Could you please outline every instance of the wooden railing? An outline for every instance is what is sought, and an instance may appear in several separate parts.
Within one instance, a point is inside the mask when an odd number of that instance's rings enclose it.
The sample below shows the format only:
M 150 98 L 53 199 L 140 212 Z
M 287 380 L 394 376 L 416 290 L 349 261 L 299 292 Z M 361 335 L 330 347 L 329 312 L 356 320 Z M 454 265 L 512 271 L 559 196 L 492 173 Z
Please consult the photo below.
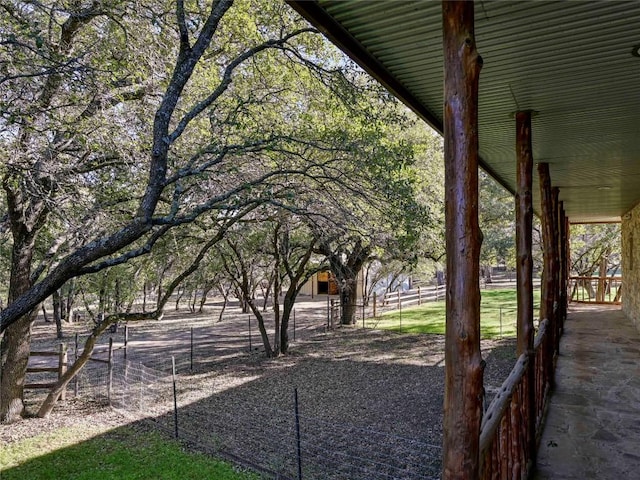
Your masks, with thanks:
M 527 479 L 533 464 L 532 452 L 537 448 L 531 442 L 538 442 L 541 428 L 541 422 L 549 387 L 549 371 L 543 355 L 549 321 L 545 320 L 541 324 L 534 343 L 534 355 L 523 354 L 519 357 L 513 370 L 488 408 L 482 422 L 480 434 L 480 462 L 481 480 L 502 479 L 506 480 Z M 527 381 L 530 367 L 534 369 L 534 396 L 529 394 L 530 383 Z M 534 401 L 535 408 L 531 408 L 531 401 Z
M 542 428 L 542 422 L 550 385 L 549 381 L 553 373 L 549 371 L 549 363 L 545 361 L 545 357 L 544 353 L 545 343 L 548 339 L 549 322 L 545 319 L 540 323 L 538 333 L 534 340 L 534 348 L 535 368 L 534 372 L 535 382 L 535 415 L 536 413 L 535 424 L 536 442 L 539 441 Z
M 571 302 L 575 302 L 619 304 L 621 302 L 622 288 L 622 276 L 601 277 L 581 276 L 570 277 Z

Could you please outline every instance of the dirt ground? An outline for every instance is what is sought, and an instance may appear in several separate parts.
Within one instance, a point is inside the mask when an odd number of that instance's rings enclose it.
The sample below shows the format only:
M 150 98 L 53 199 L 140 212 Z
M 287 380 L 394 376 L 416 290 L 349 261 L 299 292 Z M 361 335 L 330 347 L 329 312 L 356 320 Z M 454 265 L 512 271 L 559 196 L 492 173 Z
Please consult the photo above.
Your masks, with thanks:
M 310 457 L 326 436 L 331 438 L 316 462 L 334 463 L 331 456 L 339 438 L 366 437 L 359 432 L 366 428 L 368 443 L 353 447 L 352 456 L 371 457 L 370 450 L 381 442 L 401 444 L 400 438 L 418 442 L 418 447 L 432 446 L 435 457 L 441 443 L 444 376 L 444 337 L 439 335 L 416 335 L 349 327 L 330 330 L 326 328 L 326 299 L 306 300 L 296 305 L 295 342 L 291 328 L 291 354 L 277 359 L 265 359 L 254 318 L 242 313 L 237 306 L 229 306 L 222 321 L 217 322 L 220 305 L 209 303 L 202 314 L 169 310 L 162 320 L 128 325 L 127 359 L 169 374 L 172 355 L 176 360 L 181 432 L 196 445 L 209 445 L 212 441 L 221 452 L 233 452 L 232 456 L 258 458 L 257 452 L 265 450 L 266 465 L 275 469 L 273 457 L 267 458 L 267 444 L 282 443 L 277 435 L 290 436 L 290 430 L 273 419 L 293 417 L 293 392 L 298 391 L 300 413 L 312 441 L 307 447 Z M 98 402 L 74 399 L 72 392 L 67 402 L 61 403 L 49 419 L 32 419 L 0 428 L 0 443 L 10 442 L 64 425 L 86 422 L 105 425 L 105 429 L 132 421 L 131 415 L 122 415 Z M 515 340 L 482 341 L 483 357 L 486 361 L 485 383 L 489 397 L 508 376 L 515 360 Z M 33 350 L 56 348 L 55 326 L 39 319 L 33 329 Z M 70 356 L 72 360 L 75 333 L 86 336 L 90 323 L 64 324 L 65 340 L 71 347 Z M 154 415 L 156 424 L 170 430 L 173 418 L 165 408 Z M 95 355 L 105 357 L 108 334 L 102 339 Z M 113 336 L 115 346 L 121 346 L 124 338 L 122 327 Z M 29 394 L 29 411 L 36 411 L 39 398 Z

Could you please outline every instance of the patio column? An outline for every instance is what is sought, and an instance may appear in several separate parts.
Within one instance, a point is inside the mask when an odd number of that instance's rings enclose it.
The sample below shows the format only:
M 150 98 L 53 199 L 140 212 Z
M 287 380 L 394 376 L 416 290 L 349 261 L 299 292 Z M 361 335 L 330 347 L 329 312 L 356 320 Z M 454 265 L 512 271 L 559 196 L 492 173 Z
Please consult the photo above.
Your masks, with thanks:
M 554 353 L 556 356 L 559 352 L 559 345 L 561 333 L 561 327 L 562 321 L 561 317 L 560 296 L 560 272 L 561 268 L 560 261 L 560 224 L 559 201 L 559 187 L 552 187 L 553 237 L 552 241 L 555 248 L 554 254 L 553 271 L 553 315 L 555 323 L 555 340 Z
M 567 313 L 567 284 L 568 280 L 567 241 L 567 237 L 568 233 L 567 228 L 567 219 L 564 207 L 564 203 L 562 200 L 559 204 L 559 319 L 559 329 L 562 333 Z
M 532 351 L 534 334 L 533 323 L 533 292 L 532 273 L 533 269 L 532 252 L 532 225 L 533 213 L 532 190 L 533 163 L 531 143 L 531 111 L 516 112 L 516 143 L 517 165 L 517 186 L 515 199 L 516 205 L 516 249 L 517 261 L 516 265 L 517 279 L 517 355 Z
M 566 272 L 565 277 L 565 288 L 564 292 L 565 296 L 565 318 L 568 311 L 568 305 L 571 300 L 570 290 L 571 286 L 570 276 L 571 278 L 571 257 L 570 240 L 571 242 L 570 233 L 570 222 L 568 217 L 565 213 L 565 268 Z
M 545 343 L 545 357 L 547 380 L 551 387 L 553 384 L 553 368 L 555 349 L 556 324 L 554 316 L 555 282 L 554 273 L 555 269 L 557 244 L 554 240 L 554 219 L 552 190 L 548 163 L 539 163 L 538 168 L 540 180 L 542 236 L 543 240 L 543 272 L 540 311 L 540 320 L 547 319 L 549 322 L 548 339 Z
M 479 437 L 482 415 L 483 370 L 480 349 L 480 313 L 479 258 L 481 238 L 478 222 L 478 87 L 482 60 L 477 51 L 474 36 L 474 3 L 462 1 L 443 1 L 444 101 L 445 205 L 447 270 L 446 319 L 445 386 L 444 402 L 443 479 L 477 479 L 479 474 Z
M 531 123 L 532 111 L 522 111 L 516 113 L 516 144 L 517 166 L 517 182 L 515 199 L 516 207 L 516 236 L 517 308 L 517 355 L 527 354 L 529 358 L 526 383 L 527 415 L 527 431 L 523 433 L 526 437 L 525 447 L 528 451 L 528 458 L 531 465 L 535 464 L 536 452 L 536 425 L 535 364 L 533 313 L 533 280 L 532 235 L 533 207 L 532 194 L 533 165 Z

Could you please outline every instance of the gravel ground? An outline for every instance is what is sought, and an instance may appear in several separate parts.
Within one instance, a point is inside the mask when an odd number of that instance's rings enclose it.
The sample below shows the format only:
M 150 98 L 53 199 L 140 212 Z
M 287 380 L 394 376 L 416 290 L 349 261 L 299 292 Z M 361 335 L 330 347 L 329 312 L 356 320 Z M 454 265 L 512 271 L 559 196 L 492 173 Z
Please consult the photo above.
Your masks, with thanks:
M 292 343 L 291 354 L 279 359 L 267 359 L 255 348 L 259 340 L 253 331 L 252 352 L 248 351 L 248 316 L 232 308 L 221 323 L 216 323 L 217 314 L 213 308 L 201 315 L 172 311 L 165 319 L 130 326 L 129 358 L 166 371 L 172 354 L 176 357 L 179 373 L 177 381 L 181 437 L 198 449 L 215 451 L 259 465 L 266 470 L 290 471 L 292 454 L 287 444 L 293 444 L 294 392 L 297 388 L 303 437 L 302 450 L 316 471 L 322 471 L 324 465 L 338 472 L 334 478 L 356 478 L 357 473 L 337 470 L 338 456 L 348 451 L 350 468 L 357 463 L 354 458 L 373 462 L 381 444 L 391 444 L 392 451 L 379 453 L 388 457 L 416 458 L 416 463 L 424 463 L 419 450 L 428 450 L 425 454 L 436 458 L 433 470 L 439 470 L 439 447 L 441 443 L 444 373 L 444 337 L 437 335 L 416 335 L 352 328 L 342 328 L 325 332 L 326 317 L 325 302 L 303 302 L 297 309 L 296 342 Z M 110 428 L 138 419 L 139 410 L 123 408 L 129 414 L 124 416 L 100 403 L 79 399 L 72 399 L 59 405 L 49 419 L 34 418 L 0 428 L 0 443 L 8 443 L 62 426 L 85 422 Z M 483 358 L 487 361 L 485 383 L 489 396 L 507 378 L 515 360 L 515 340 L 482 341 Z M 34 349 L 53 348 L 57 342 L 54 338 L 55 326 L 39 321 L 34 328 Z M 146 408 L 145 413 L 155 412 L 154 423 L 172 431 L 171 401 Z M 81 335 L 88 330 L 85 324 L 65 324 L 66 341 L 71 344 L 76 330 Z M 192 326 L 195 338 L 194 369 L 190 370 L 189 336 Z M 29 409 L 34 412 L 39 398 L 29 397 Z M 379 469 L 384 460 L 374 460 L 381 463 L 362 468 Z M 120 331 L 115 337 L 116 344 L 123 339 Z M 425 479 L 432 471 L 424 470 Z

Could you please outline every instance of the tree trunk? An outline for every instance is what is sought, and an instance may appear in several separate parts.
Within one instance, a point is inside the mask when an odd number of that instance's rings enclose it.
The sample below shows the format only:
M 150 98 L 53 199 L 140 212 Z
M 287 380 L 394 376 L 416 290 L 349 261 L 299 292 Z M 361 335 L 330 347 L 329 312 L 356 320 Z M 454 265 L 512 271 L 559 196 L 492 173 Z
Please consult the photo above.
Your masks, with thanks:
M 195 307 L 197 300 L 197 288 L 194 288 L 192 294 L 194 295 L 190 296 L 190 303 L 189 308 L 191 313 L 195 313 Z
M 283 308 L 281 325 L 280 340 L 280 350 L 283 355 L 287 354 L 289 350 L 289 339 L 288 330 L 290 318 L 292 313 L 295 301 L 296 294 L 289 289 L 285 295 L 283 303 Z
M 213 285 L 209 284 L 205 284 L 203 287 L 203 291 L 200 302 L 198 312 L 202 313 L 209 294 L 213 287 Z
M 29 358 L 31 339 L 31 327 L 35 319 L 39 306 L 21 317 L 5 330 L 0 347 L 0 423 L 12 423 L 21 419 L 24 410 L 23 397 L 27 365 Z M 35 247 L 35 236 L 20 225 L 13 230 L 14 243 L 12 254 L 8 302 L 9 304 L 30 288 L 31 264 Z
M 146 280 L 143 284 L 143 290 L 142 309 L 143 313 L 147 312 L 146 311 L 147 300 L 148 292 L 148 283 Z
M 228 303 L 228 299 L 230 294 L 230 288 L 225 289 L 225 287 L 221 285 L 218 285 L 217 288 L 220 293 L 223 297 L 223 305 L 218 318 L 218 323 L 222 321 L 224 312 L 225 312 Z
M 276 356 L 274 349 L 272 349 L 266 329 L 263 316 L 259 308 L 255 305 L 255 301 L 253 299 L 247 302 L 246 302 L 251 310 L 254 314 L 258 322 L 258 326 L 265 351 L 266 358 L 272 358 Z
M 370 262 L 364 270 L 363 289 L 363 296 L 362 300 L 365 307 L 368 307 L 371 295 L 372 295 L 373 285 L 370 284 L 370 276 L 371 264 Z
M 277 272 L 274 279 L 273 303 L 274 317 L 274 341 L 273 350 L 276 357 L 281 353 L 281 317 L 279 297 L 280 295 L 280 279 Z M 276 265 L 276 273 L 279 266 L 280 265 Z
M 123 311 L 123 303 L 121 287 L 121 282 L 119 277 L 118 276 L 115 280 L 115 305 L 114 312 L 119 313 Z
M 341 321 L 342 325 L 352 325 L 356 323 L 355 315 L 357 304 L 357 282 L 356 278 L 344 278 L 340 286 L 340 299 L 342 312 Z
M 447 280 L 446 303 L 445 372 L 443 462 L 443 480 L 474 480 L 479 478 L 479 438 L 482 415 L 483 370 L 480 348 L 480 315 L 479 258 L 482 239 L 478 223 L 478 86 L 482 60 L 477 51 L 474 36 L 474 3 L 462 1 L 442 1 L 443 17 L 444 89 L 445 212 Z
M 50 323 L 51 321 L 49 318 L 48 314 L 45 307 L 44 302 L 41 309 L 42 309 L 43 316 L 45 323 Z
M 2 366 L 2 377 L 0 381 L 0 423 L 12 423 L 21 419 L 24 410 L 23 397 L 26 372 L 29 357 L 31 338 L 31 326 L 35 318 L 36 309 L 31 315 L 22 317 L 6 329 L 0 347 L 2 354 L 1 358 Z
M 75 287 L 76 283 L 75 279 L 71 279 L 65 284 L 66 288 L 65 287 L 66 293 L 66 302 L 65 319 L 69 322 L 72 320 L 71 315 L 71 311 L 75 302 Z
M 176 297 L 175 307 L 175 311 L 178 311 L 179 309 L 179 304 L 185 292 L 185 288 L 183 286 L 180 290 L 179 288 Z
M 61 320 L 66 320 L 66 315 L 65 317 L 66 312 L 66 308 L 64 296 L 60 295 L 60 290 L 58 290 L 59 300 L 59 315 Z
M 99 292 L 99 296 L 98 315 L 104 315 L 106 310 L 107 298 L 107 272 L 104 272 L 101 276 L 101 280 Z
M 61 322 L 62 318 L 61 311 L 62 311 L 61 298 L 60 291 L 58 290 L 53 293 L 52 297 L 53 313 L 54 320 L 56 325 L 57 336 L 58 340 L 63 338 L 62 326 Z

